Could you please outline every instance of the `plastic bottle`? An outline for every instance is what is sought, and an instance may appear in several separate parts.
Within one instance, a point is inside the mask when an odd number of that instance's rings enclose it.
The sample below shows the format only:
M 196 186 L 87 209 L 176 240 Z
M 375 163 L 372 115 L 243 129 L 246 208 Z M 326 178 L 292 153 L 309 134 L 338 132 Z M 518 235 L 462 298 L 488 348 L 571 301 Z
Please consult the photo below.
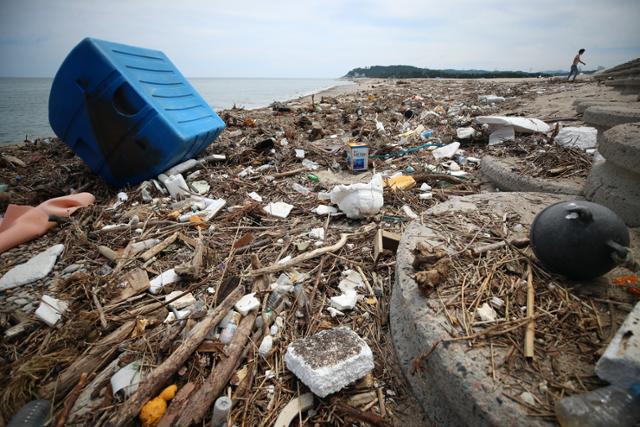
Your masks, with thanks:
M 237 329 L 237 326 L 240 321 L 242 317 L 238 312 L 232 310 L 229 317 L 228 321 L 224 324 L 222 332 L 220 334 L 219 340 L 224 344 L 228 344 L 233 338 Z M 226 320 L 226 318 L 222 321 Z
M 211 427 L 221 427 L 226 424 L 229 412 L 232 406 L 232 402 L 230 398 L 226 396 L 221 396 L 215 401 L 213 411 L 211 422 Z
M 555 409 L 558 420 L 562 427 L 606 427 L 615 426 L 620 427 L 633 426 L 640 422 L 640 384 L 635 384 L 627 389 L 613 385 L 597 389 L 590 392 L 568 397 L 557 402 Z

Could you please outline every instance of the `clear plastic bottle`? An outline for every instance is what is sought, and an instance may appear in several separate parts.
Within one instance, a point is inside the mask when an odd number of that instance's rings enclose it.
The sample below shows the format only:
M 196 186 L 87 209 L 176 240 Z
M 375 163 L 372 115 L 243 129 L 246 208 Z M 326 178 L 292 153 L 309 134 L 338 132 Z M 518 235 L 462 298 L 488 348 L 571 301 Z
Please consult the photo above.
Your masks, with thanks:
M 612 385 L 594 390 L 590 392 L 568 397 L 557 402 L 555 409 L 558 420 L 562 427 L 624 427 L 638 425 L 640 421 L 640 384 L 635 384 L 627 389 Z

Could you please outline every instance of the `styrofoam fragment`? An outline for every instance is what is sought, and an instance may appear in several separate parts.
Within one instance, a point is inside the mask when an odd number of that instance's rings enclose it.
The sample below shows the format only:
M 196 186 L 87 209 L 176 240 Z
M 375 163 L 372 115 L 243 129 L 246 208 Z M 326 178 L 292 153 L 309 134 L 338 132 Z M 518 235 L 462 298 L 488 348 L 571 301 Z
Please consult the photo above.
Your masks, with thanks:
M 421 187 L 420 185 L 420 190 L 424 192 L 430 192 L 432 189 L 432 187 L 425 182 L 426 183 L 422 183 Z
M 558 133 L 554 141 L 559 145 L 569 147 L 573 147 L 585 150 L 590 149 L 594 149 L 597 145 L 597 129 L 592 127 L 563 127 Z
M 496 320 L 497 316 L 497 314 L 493 308 L 488 304 L 484 303 L 482 306 L 476 309 L 476 317 L 477 317 L 482 321 L 492 321 Z
M 332 318 L 335 318 L 337 316 L 344 316 L 344 313 L 341 311 L 333 307 L 327 307 L 327 310 L 330 314 Z
M 604 353 L 598 361 L 595 368 L 596 374 L 602 379 L 612 384 L 627 388 L 635 383 L 640 383 L 640 301 L 629 314 L 607 347 Z
M 513 140 L 515 139 L 515 129 L 511 126 L 504 126 L 498 128 L 489 135 L 489 141 L 488 145 L 491 146 L 503 143 L 503 142 Z
M 266 335 L 263 339 L 259 347 L 258 351 L 261 357 L 265 358 L 272 349 L 273 347 L 273 337 L 270 335 Z
M 294 149 L 296 158 L 304 159 L 305 157 L 305 150 L 301 149 Z
M 196 300 L 192 293 L 188 293 L 170 303 L 173 307 L 177 309 L 181 309 L 187 307 L 196 303 Z M 168 302 L 177 297 L 183 293 L 182 291 L 174 291 L 169 294 L 165 296 L 165 302 Z
M 537 132 L 545 133 L 550 131 L 551 129 L 549 125 L 543 121 L 536 118 L 515 117 L 499 116 L 480 116 L 475 118 L 475 122 L 481 124 L 485 124 L 503 126 L 513 126 L 516 131 L 521 132 L 526 132 L 530 133 Z
M 331 304 L 333 307 L 341 311 L 353 309 L 356 305 L 358 300 L 358 294 L 354 291 L 350 291 L 340 294 L 342 295 L 335 296 L 330 298 Z
M 262 202 L 263 200 L 263 199 L 259 194 L 255 192 L 250 192 L 252 193 L 248 193 L 248 196 L 252 199 L 258 202 Z
M 40 304 L 35 313 L 36 317 L 52 328 L 57 323 L 68 308 L 68 303 L 57 299 L 47 295 L 42 295 Z
M 412 219 L 419 219 L 419 217 L 408 205 L 404 205 L 402 208 L 403 211 L 406 216 Z
M 256 309 L 260 307 L 260 301 L 255 297 L 255 293 L 252 293 L 245 295 L 235 304 L 235 308 L 242 316 L 246 316 L 249 312 Z
M 319 332 L 312 336 L 292 342 L 288 347 L 285 356 L 285 362 L 288 369 L 293 373 L 319 397 L 324 397 L 340 390 L 346 386 L 363 377 L 374 368 L 373 355 L 367 343 L 352 330 L 344 327 L 339 327 Z
M 182 320 L 188 317 L 191 313 L 191 309 L 184 309 L 182 310 L 176 310 L 177 314 L 177 319 L 174 313 L 175 312 L 170 312 L 167 316 L 163 322 L 164 323 L 172 323 L 177 320 L 181 320 Z
M 445 158 L 449 158 L 453 157 L 458 150 L 460 146 L 460 142 L 453 142 L 445 146 L 440 147 L 432 151 L 432 154 L 435 159 L 438 160 Z
M 276 217 L 283 218 L 287 218 L 294 206 L 283 202 L 274 202 L 267 204 L 263 209 L 266 213 Z
M 51 247 L 33 257 L 29 260 L 12 268 L 0 278 L 0 291 L 2 291 L 24 285 L 41 279 L 47 276 L 53 268 L 59 255 L 64 251 L 64 244 L 59 244 Z
M 170 269 L 162 273 L 151 280 L 150 281 L 150 286 L 149 291 L 153 294 L 159 293 L 162 288 L 167 285 L 173 283 L 177 282 L 181 280 L 180 276 L 176 273 L 174 269 Z
M 325 232 L 324 228 L 320 227 L 318 228 L 313 228 L 309 233 L 309 237 L 315 239 L 320 240 L 324 240 L 325 236 Z
M 312 212 L 317 214 L 320 215 L 331 215 L 336 214 L 338 213 L 338 209 L 334 207 L 325 205 L 318 205 L 317 207 L 312 210 Z

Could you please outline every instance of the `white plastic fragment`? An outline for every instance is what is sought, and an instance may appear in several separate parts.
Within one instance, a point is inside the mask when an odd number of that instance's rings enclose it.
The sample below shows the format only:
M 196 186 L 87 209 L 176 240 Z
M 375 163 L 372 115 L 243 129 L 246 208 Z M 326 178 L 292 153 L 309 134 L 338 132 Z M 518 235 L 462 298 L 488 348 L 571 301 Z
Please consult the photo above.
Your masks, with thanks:
M 419 219 L 419 216 L 407 205 L 403 205 L 402 208 L 403 211 L 406 216 L 414 220 Z
M 341 311 L 335 308 L 330 306 L 331 307 L 327 307 L 327 311 L 329 312 L 332 318 L 334 318 L 337 316 L 344 316 L 344 313 Z
M 301 194 L 306 195 L 310 193 L 311 191 L 310 189 L 296 182 L 295 181 L 292 185 L 292 189 L 297 192 Z
M 320 240 L 324 240 L 325 236 L 325 232 L 324 228 L 320 227 L 318 228 L 313 228 L 309 233 L 309 237 L 313 239 Z
M 472 137 L 476 135 L 476 130 L 472 127 L 462 127 L 456 129 L 456 134 L 458 139 L 467 139 Z
M 497 96 L 493 94 L 489 95 L 482 95 L 478 96 L 478 100 L 485 103 L 493 103 L 504 102 L 506 98 L 499 96 Z
M 201 218 L 204 222 L 211 220 L 226 204 L 226 199 L 216 199 L 202 198 L 201 202 L 204 202 L 205 208 L 194 212 L 189 212 L 178 217 L 179 222 L 188 222 L 193 216 L 197 216 Z
M 250 192 L 252 193 L 248 193 L 248 196 L 252 199 L 258 202 L 262 202 L 263 200 L 263 199 L 259 194 L 255 192 Z
M 477 317 L 482 321 L 492 321 L 496 320 L 497 316 L 497 314 L 493 308 L 487 303 L 484 303 L 482 306 L 476 309 L 476 317 Z
M 209 192 L 210 188 L 210 184 L 206 181 L 202 180 L 198 180 L 191 183 L 191 186 L 195 189 L 198 194 L 203 195 Z
M 316 208 L 312 209 L 312 212 L 317 214 L 318 215 L 333 215 L 338 213 L 338 209 L 334 207 L 326 205 L 318 205 Z
M 517 117 L 497 116 L 480 116 L 475 118 L 475 122 L 479 124 L 484 124 L 504 126 L 513 126 L 516 131 L 520 132 L 529 133 L 538 132 L 545 133 L 550 131 L 550 126 L 541 120 L 534 118 Z
M 498 128 L 490 134 L 489 139 L 489 146 L 500 144 L 506 141 L 513 140 L 515 139 L 515 129 L 511 126 L 504 126 Z
M 432 187 L 430 186 L 425 182 L 426 183 L 422 183 L 421 187 L 420 185 L 420 190 L 424 192 L 428 192 L 432 190 Z
M 141 380 L 141 368 L 142 361 L 138 360 L 128 364 L 120 369 L 112 376 L 110 380 L 113 395 L 122 390 L 125 396 L 126 397 L 132 394 L 136 391 Z
M 563 127 L 558 133 L 555 139 L 556 143 L 562 146 L 578 148 L 583 150 L 592 149 L 597 146 L 597 129 L 592 127 Z
M 419 194 L 419 199 L 422 200 L 429 200 L 433 198 L 433 193 L 429 192 L 427 193 L 423 193 Z
M 196 300 L 192 293 L 188 293 L 180 297 L 171 302 L 172 306 L 177 309 L 181 309 L 192 305 L 196 303 Z M 174 291 L 169 294 L 165 296 L 165 302 L 169 302 L 183 293 L 182 291 Z
M 160 292 L 163 287 L 169 284 L 177 282 L 181 280 L 180 276 L 176 273 L 174 269 L 170 269 L 153 278 L 150 282 L 150 286 L 149 290 L 152 294 L 156 294 Z
M 445 146 L 440 147 L 432 151 L 432 154 L 435 159 L 438 160 L 445 158 L 451 158 L 456 153 L 460 146 L 460 142 L 453 142 Z
M 189 196 L 190 192 L 189 188 L 184 178 L 181 174 L 173 175 L 168 176 L 163 174 L 158 175 L 158 179 L 166 188 L 169 192 L 170 196 L 175 199 L 179 196 Z
M 242 316 L 246 316 L 249 312 L 256 309 L 260 307 L 260 301 L 255 297 L 255 293 L 252 293 L 245 295 L 235 304 L 235 308 Z
M 302 165 L 306 168 L 310 170 L 318 170 L 320 167 L 321 166 L 317 163 L 308 159 L 304 159 L 302 162 Z
M 57 299 L 47 295 L 43 295 L 40 304 L 35 313 L 36 317 L 52 328 L 57 323 L 68 308 L 68 303 Z
M 266 358 L 270 351 L 272 350 L 273 346 L 273 337 L 270 335 L 266 335 L 263 339 L 260 345 L 258 350 L 259 354 L 262 358 Z
M 254 167 L 250 166 L 244 169 L 240 172 L 238 174 L 239 177 L 243 178 L 254 173 L 255 173 Z
M 163 322 L 164 323 L 172 323 L 177 320 L 183 320 L 184 319 L 188 317 L 191 313 L 191 309 L 186 309 L 180 310 L 176 310 L 176 311 L 178 315 L 177 319 L 173 311 L 170 312 L 167 316 Z
M 341 211 L 345 213 L 348 218 L 356 219 L 376 215 L 383 205 L 383 188 L 384 182 L 381 174 L 375 174 L 369 184 L 359 183 L 348 185 L 339 185 L 334 187 L 330 193 L 331 202 L 337 204 Z
M 369 373 L 374 367 L 372 352 L 366 342 L 350 329 L 343 327 L 339 327 L 322 331 L 312 336 L 292 342 L 287 348 L 285 359 L 286 367 L 293 373 L 319 397 L 323 397 L 338 391 Z
M 262 208 L 265 212 L 273 216 L 281 218 L 287 218 L 294 206 L 283 202 L 273 202 Z
M 0 291 L 6 290 L 27 284 L 41 279 L 47 276 L 52 270 L 56 262 L 57 258 L 64 250 L 64 244 L 59 244 L 53 246 L 38 254 L 25 263 L 15 266 L 0 278 Z
M 128 200 L 128 196 L 127 193 L 123 192 L 119 192 L 117 195 L 118 200 L 121 202 L 126 202 Z
M 304 159 L 305 157 L 305 150 L 301 149 L 294 149 L 296 158 Z
M 356 306 L 358 299 L 358 295 L 354 290 L 353 292 L 349 292 L 336 296 L 330 298 L 331 304 L 333 307 L 341 311 L 348 310 L 352 310 Z

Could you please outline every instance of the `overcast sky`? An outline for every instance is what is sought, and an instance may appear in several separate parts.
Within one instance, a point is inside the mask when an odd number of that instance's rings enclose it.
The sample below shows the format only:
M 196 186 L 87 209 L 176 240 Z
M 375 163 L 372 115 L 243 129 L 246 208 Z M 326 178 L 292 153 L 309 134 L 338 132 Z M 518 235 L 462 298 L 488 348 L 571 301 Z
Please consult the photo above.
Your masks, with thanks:
M 568 68 L 577 50 L 584 47 L 587 51 L 583 58 L 589 70 L 601 65 L 608 67 L 640 56 L 640 0 L 522 1 L 462 0 L 328 0 L 314 1 L 170 0 L 0 0 L 0 76 L 52 77 L 69 50 L 86 36 L 163 50 L 185 75 L 191 77 L 338 77 L 358 66 L 404 64 L 430 68 L 465 68 L 536 71 Z

